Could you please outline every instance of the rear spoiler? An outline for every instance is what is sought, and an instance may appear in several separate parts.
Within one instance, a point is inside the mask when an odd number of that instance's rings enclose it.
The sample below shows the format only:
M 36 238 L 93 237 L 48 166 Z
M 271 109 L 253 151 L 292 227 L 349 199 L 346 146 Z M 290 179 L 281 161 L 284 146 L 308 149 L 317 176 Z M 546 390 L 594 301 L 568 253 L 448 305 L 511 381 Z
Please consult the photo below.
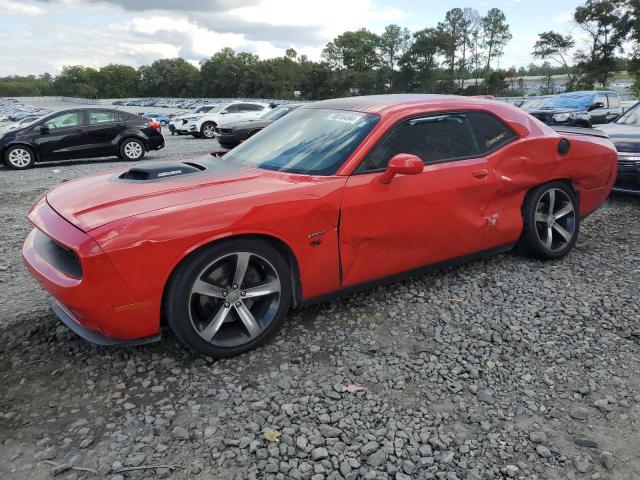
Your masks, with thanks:
M 609 138 L 607 134 L 602 131 L 598 129 L 593 128 L 575 127 L 555 126 L 551 126 L 552 129 L 561 134 L 572 134 L 593 136 L 603 138 Z

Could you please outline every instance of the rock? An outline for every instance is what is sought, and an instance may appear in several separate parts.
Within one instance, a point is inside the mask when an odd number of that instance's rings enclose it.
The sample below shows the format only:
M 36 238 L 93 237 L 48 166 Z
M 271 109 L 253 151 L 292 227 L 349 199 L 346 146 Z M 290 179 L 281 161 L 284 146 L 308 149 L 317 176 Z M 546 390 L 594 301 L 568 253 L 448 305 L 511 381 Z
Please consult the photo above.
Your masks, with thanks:
M 385 452 L 383 449 L 379 449 L 379 450 L 374 453 L 373 453 L 367 457 L 366 463 L 371 466 L 376 467 L 380 466 L 381 465 L 385 462 L 386 456 Z
M 588 416 L 588 414 L 586 410 L 582 408 L 573 408 L 569 410 L 569 416 L 574 419 L 577 420 L 586 420 Z
M 146 458 L 146 455 L 142 453 L 139 453 L 132 456 L 128 457 L 125 463 L 127 466 L 132 467 L 137 467 L 141 465 L 145 462 Z
M 535 431 L 530 433 L 529 438 L 531 442 L 538 444 L 543 444 L 547 442 L 547 437 L 545 433 L 540 431 Z
M 378 443 L 374 441 L 370 441 L 364 445 L 360 448 L 360 452 L 363 456 L 367 456 L 379 449 L 379 445 Z
M 52 475 L 55 476 L 59 475 L 65 472 L 66 472 L 72 468 L 72 465 L 68 463 L 63 463 L 65 464 L 60 464 L 53 467 L 51 471 Z
M 189 440 L 190 436 L 188 431 L 184 428 L 180 426 L 177 426 L 173 428 L 172 433 L 173 438 L 179 440 Z
M 327 449 L 323 447 L 319 447 L 312 450 L 311 454 L 314 461 L 322 460 L 323 459 L 328 458 L 329 455 Z
M 582 473 L 587 473 L 592 470 L 593 466 L 591 459 L 591 457 L 587 456 L 575 456 L 572 462 L 574 467 L 577 472 Z
M 598 449 L 598 444 L 595 440 L 587 438 L 575 438 L 574 440 L 575 444 L 579 447 L 586 448 Z
M 342 434 L 342 430 L 338 428 L 332 427 L 328 425 L 324 424 L 318 426 L 318 429 L 322 435 L 326 438 L 337 438 Z
M 538 445 L 536 448 L 536 451 L 539 456 L 543 458 L 550 458 L 552 455 L 550 449 L 542 445 Z
M 94 442 L 94 437 L 92 436 L 90 436 L 85 438 L 80 442 L 79 447 L 80 449 L 84 449 L 88 447 Z
M 613 455 L 609 452 L 607 451 L 603 451 L 600 457 L 600 461 L 603 466 L 608 470 L 610 470 L 614 469 L 615 465 L 615 459 Z
M 483 389 L 478 391 L 477 396 L 478 400 L 484 403 L 490 404 L 494 404 L 495 401 L 493 397 L 493 393 L 491 390 L 487 389 Z

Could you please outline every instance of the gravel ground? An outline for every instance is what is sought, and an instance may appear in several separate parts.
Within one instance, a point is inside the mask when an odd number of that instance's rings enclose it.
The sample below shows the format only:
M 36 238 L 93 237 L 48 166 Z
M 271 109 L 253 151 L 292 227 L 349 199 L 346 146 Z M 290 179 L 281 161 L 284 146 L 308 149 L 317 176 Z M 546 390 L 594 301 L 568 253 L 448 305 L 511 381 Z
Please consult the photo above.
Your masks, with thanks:
M 111 160 L 46 164 L 22 173 L 0 168 L 1 192 L 0 273 L 0 479 L 76 478 L 275 479 L 519 479 L 640 479 L 640 307 L 638 301 L 640 278 L 640 199 L 616 195 L 584 222 L 576 250 L 559 262 L 541 262 L 507 254 L 434 273 L 291 313 L 279 334 L 263 348 L 231 360 L 212 361 L 189 354 L 169 333 L 161 343 L 128 349 L 95 347 L 77 338 L 50 313 L 48 296 L 28 277 L 18 254 L 29 227 L 24 215 L 38 194 L 64 180 L 124 165 Z M 150 161 L 207 153 L 216 143 L 181 137 L 168 137 L 166 149 L 148 155 Z

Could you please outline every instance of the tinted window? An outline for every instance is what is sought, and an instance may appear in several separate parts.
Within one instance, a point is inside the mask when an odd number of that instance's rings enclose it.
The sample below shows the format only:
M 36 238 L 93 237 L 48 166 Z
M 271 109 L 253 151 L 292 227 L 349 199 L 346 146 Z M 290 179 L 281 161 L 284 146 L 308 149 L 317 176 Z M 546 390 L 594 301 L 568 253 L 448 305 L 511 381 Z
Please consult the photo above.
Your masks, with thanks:
M 83 117 L 82 112 L 68 112 L 53 117 L 45 121 L 44 124 L 50 129 L 63 128 L 67 128 L 82 125 L 83 121 Z
M 238 113 L 242 111 L 243 111 L 240 104 L 235 104 L 227 107 L 224 111 L 225 111 L 228 113 Z
M 397 154 L 403 153 L 415 154 L 427 164 L 460 158 L 470 157 L 478 155 L 478 149 L 476 145 L 465 113 L 453 113 L 419 118 L 406 121 L 396 127 L 377 144 L 358 168 L 357 172 L 385 169 L 389 160 Z
M 609 108 L 616 108 L 620 107 L 620 100 L 618 96 L 613 94 L 609 94 L 607 95 L 609 102 Z
M 262 111 L 264 108 L 264 106 L 255 104 L 243 104 L 242 107 L 244 111 Z
M 102 111 L 89 111 L 89 124 L 98 124 L 103 123 L 116 122 L 120 120 L 120 116 L 118 112 Z
M 368 134 L 379 120 L 379 116 L 358 112 L 311 108 L 297 110 L 287 115 L 277 122 L 277 128 L 270 130 L 268 135 L 257 135 L 226 154 L 222 160 L 226 163 L 233 162 L 260 168 L 302 174 L 333 175 Z
M 481 112 L 469 112 L 466 114 L 468 120 L 475 135 L 480 154 L 485 154 L 496 149 L 517 137 L 512 130 L 490 114 Z

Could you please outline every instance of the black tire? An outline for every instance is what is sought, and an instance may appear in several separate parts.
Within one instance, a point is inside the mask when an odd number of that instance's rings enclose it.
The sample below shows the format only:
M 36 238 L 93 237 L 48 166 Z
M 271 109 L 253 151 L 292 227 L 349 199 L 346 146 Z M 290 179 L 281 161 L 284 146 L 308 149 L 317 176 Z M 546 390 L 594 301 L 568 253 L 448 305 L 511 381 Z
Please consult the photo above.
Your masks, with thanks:
M 215 138 L 214 127 L 217 125 L 213 122 L 204 122 L 201 127 L 200 132 L 201 136 L 207 139 L 211 139 Z
M 195 138 L 200 138 L 203 136 L 199 133 L 201 132 L 192 132 L 191 135 Z
M 146 149 L 144 145 L 140 140 L 133 138 L 127 138 L 121 143 L 119 151 L 120 153 L 120 158 L 127 161 L 136 161 L 140 160 L 144 157 Z
M 580 220 L 578 200 L 574 191 L 566 183 L 557 181 L 542 185 L 528 192 L 522 208 L 523 222 L 523 230 L 517 246 L 517 251 L 531 257 L 548 260 L 561 258 L 568 254 L 575 245 L 579 232 Z M 557 218 L 555 216 L 570 208 L 569 203 L 572 211 Z M 555 214 L 549 212 L 549 205 Z M 554 200 L 550 200 L 552 191 Z M 549 242 L 549 234 L 551 234 L 551 239 Z M 565 234 L 570 234 L 569 239 Z
M 162 127 L 163 127 L 167 125 L 166 121 L 162 120 L 161 119 L 160 124 Z
M 9 168 L 17 170 L 24 170 L 30 168 L 34 165 L 36 158 L 34 151 L 29 147 L 21 145 L 10 146 L 5 152 L 4 159 L 4 164 Z
M 180 340 L 197 353 L 215 358 L 232 357 L 251 350 L 266 342 L 277 330 L 282 323 L 290 307 L 292 295 L 291 279 L 287 262 L 279 252 L 266 242 L 258 239 L 238 239 L 224 241 L 206 247 L 189 256 L 176 268 L 167 286 L 164 303 L 164 311 L 169 325 Z M 279 292 L 249 299 L 252 282 L 248 278 L 252 268 L 256 270 L 253 286 L 272 281 L 265 276 L 255 283 L 255 276 L 262 264 L 272 268 L 279 280 Z M 236 288 L 225 280 L 237 274 L 240 255 L 252 254 L 246 274 Z M 196 282 L 206 278 L 206 284 L 220 292 L 224 289 L 225 298 L 203 295 L 193 292 Z M 260 327 L 253 336 L 238 312 L 246 307 Z M 203 334 L 223 310 L 223 306 L 227 309 L 211 339 L 206 341 Z M 226 276 L 220 275 L 218 280 L 210 280 L 219 271 L 226 272 Z M 248 292 L 246 297 L 235 298 L 244 291 Z M 250 262 L 261 262 L 255 268 Z M 259 317 L 266 312 L 265 320 Z

